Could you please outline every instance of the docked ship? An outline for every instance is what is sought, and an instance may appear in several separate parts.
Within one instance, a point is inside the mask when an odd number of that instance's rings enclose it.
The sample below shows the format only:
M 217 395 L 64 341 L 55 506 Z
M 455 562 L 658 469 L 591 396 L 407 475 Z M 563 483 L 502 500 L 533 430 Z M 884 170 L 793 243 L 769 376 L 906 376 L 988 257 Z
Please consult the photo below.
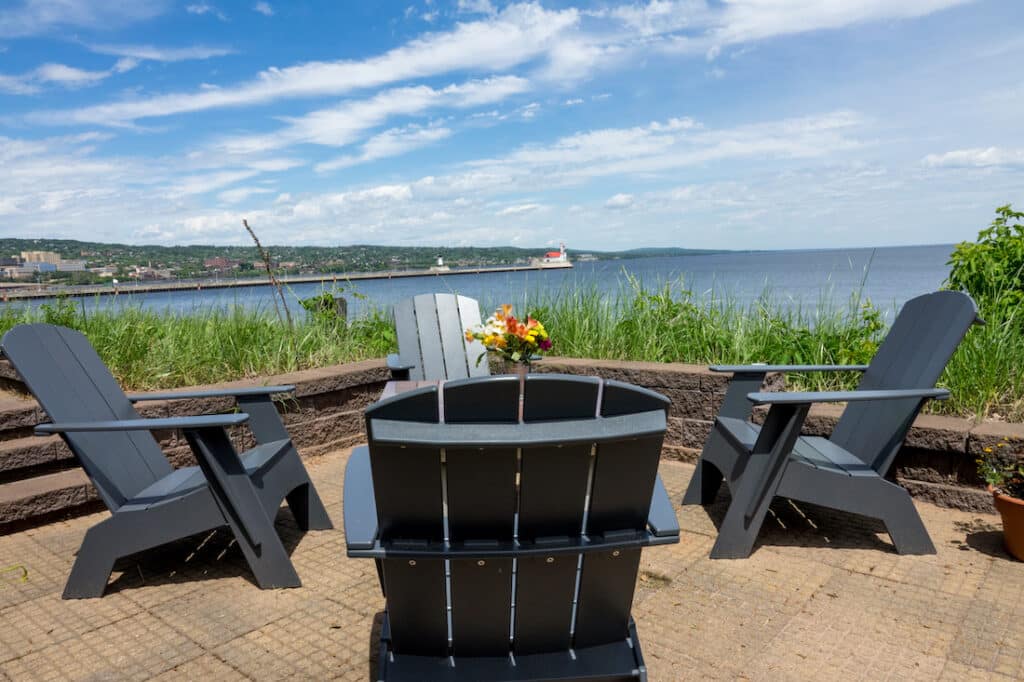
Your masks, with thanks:
M 559 251 L 549 251 L 539 258 L 535 258 L 531 259 L 531 266 L 541 269 L 549 269 L 572 268 L 573 266 L 568 257 L 564 243 L 561 243 Z

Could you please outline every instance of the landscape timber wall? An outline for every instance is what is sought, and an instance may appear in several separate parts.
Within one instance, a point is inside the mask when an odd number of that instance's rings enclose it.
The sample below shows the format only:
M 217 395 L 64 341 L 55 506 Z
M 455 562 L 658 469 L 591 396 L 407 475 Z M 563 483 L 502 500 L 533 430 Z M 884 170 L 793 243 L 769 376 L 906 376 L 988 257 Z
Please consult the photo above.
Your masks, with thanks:
M 33 437 L 32 428 L 47 418 L 32 398 L 0 398 L 0 532 L 101 509 L 93 487 L 59 437 Z M 925 415 L 918 418 L 890 474 L 915 496 L 941 505 L 983 512 L 992 512 L 991 498 L 976 479 L 974 462 L 981 450 L 1006 438 L 1024 447 L 1024 424 L 976 423 L 966 419 Z M 303 457 L 310 458 L 364 441 L 363 409 L 377 398 L 389 376 L 382 360 L 373 360 L 219 385 L 224 386 L 295 384 L 295 397 L 278 404 L 286 424 Z M 673 400 L 663 457 L 692 462 L 697 458 L 725 392 L 729 376 L 710 372 L 704 367 L 678 363 L 657 363 L 551 358 L 535 364 L 535 371 L 590 375 L 629 382 L 661 392 Z M 139 411 L 146 417 L 232 412 L 234 404 L 230 398 L 143 403 Z M 194 463 L 183 437 L 174 431 L 155 434 L 171 461 L 178 467 Z M 842 408 L 831 406 L 814 407 L 804 433 L 828 436 Z M 0 362 L 0 377 L 7 388 L 18 388 L 17 374 Z M 252 444 L 252 437 L 244 426 L 231 434 L 240 449 Z M 782 376 L 772 375 L 767 380 L 767 390 L 780 390 L 785 385 Z

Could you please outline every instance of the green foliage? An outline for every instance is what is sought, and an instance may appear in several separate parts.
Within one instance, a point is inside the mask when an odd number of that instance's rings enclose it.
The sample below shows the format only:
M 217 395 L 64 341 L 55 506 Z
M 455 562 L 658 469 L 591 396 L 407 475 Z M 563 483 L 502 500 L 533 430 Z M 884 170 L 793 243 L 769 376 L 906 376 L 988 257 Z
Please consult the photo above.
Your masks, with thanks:
M 1024 212 L 1015 212 L 1009 204 L 996 209 L 997 216 L 989 226 L 980 232 L 976 242 L 962 242 L 956 246 L 949 262 L 951 269 L 947 284 L 950 288 L 965 291 L 975 299 L 985 314 L 1002 314 L 1024 302 Z
M 65 297 L 61 296 L 41 305 L 40 310 L 43 322 L 50 324 L 73 328 L 77 325 L 79 316 L 79 309 L 75 303 Z
M 20 323 L 44 321 L 77 329 L 85 333 L 114 374 L 127 389 L 143 390 L 211 383 L 294 371 L 386 355 L 395 348 L 393 323 L 387 315 L 375 311 L 350 323 L 343 320 L 327 323 L 311 319 L 298 320 L 292 332 L 271 313 L 247 310 L 241 307 L 205 310 L 183 315 L 147 311 L 132 307 L 91 311 L 85 317 L 69 300 L 59 300 L 36 309 L 5 307 L 0 312 L 0 333 Z
M 565 356 L 703 364 L 766 362 L 796 364 L 859 364 L 869 362 L 885 332 L 880 312 L 872 304 L 854 299 L 846 310 L 836 311 L 824 302 L 813 314 L 798 310 L 785 311 L 772 304 L 768 295 L 746 309 L 728 300 L 697 301 L 687 289 L 667 283 L 650 290 L 632 278 L 616 295 L 609 296 L 595 289 L 561 291 L 527 305 L 545 322 L 554 344 L 553 352 Z M 803 387 L 821 389 L 853 386 L 854 377 L 817 374 L 791 378 Z
M 1017 499 L 1024 500 L 1024 462 L 1017 456 L 1010 454 L 1008 441 L 1004 439 L 998 443 L 996 448 L 986 447 L 982 456 L 977 461 L 979 476 L 989 485 L 996 489 L 1000 493 Z

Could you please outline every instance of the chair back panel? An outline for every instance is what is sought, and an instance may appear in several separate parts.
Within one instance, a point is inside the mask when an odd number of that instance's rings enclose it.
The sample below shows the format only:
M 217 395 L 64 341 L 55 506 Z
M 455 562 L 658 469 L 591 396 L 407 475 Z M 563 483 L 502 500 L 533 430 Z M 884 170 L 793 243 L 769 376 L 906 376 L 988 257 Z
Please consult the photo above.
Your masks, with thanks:
M 524 448 L 395 447 L 375 443 L 371 428 L 370 451 L 382 543 L 397 540 L 439 544 L 441 535 L 454 547 L 519 542 L 523 547 L 563 544 L 584 534 L 643 533 L 653 492 L 662 437 L 595 444 L 566 443 Z M 640 551 L 632 550 L 614 553 L 552 554 L 517 558 L 453 559 L 448 562 L 448 577 L 429 560 L 384 559 L 382 569 L 395 653 L 468 656 L 494 656 L 548 652 L 617 641 L 626 637 Z M 520 386 L 516 377 L 501 376 L 444 383 L 442 401 L 431 388 L 414 391 L 369 408 L 367 418 L 436 422 L 439 403 L 446 423 L 517 423 Z M 653 393 L 624 384 L 583 377 L 532 375 L 526 379 L 523 405 L 524 421 L 576 420 L 665 409 L 669 401 Z M 402 407 L 404 400 L 419 401 L 416 409 Z M 445 603 L 450 605 L 450 630 L 446 625 Z
M 479 306 L 474 299 L 451 294 L 424 294 L 399 302 L 394 309 L 396 332 L 399 348 L 399 357 L 404 364 L 411 365 L 410 380 L 433 380 L 456 379 L 489 375 L 489 368 L 486 358 L 476 362 L 486 350 L 479 341 L 466 341 L 464 330 L 481 322 Z
M 138 414 L 84 335 L 74 330 L 47 324 L 18 325 L 6 333 L 0 342 L 3 352 L 52 421 L 64 423 L 138 419 Z M 145 431 L 130 432 L 68 433 L 62 436 L 94 484 L 101 498 L 113 512 L 141 490 L 174 471 L 151 433 Z
M 970 297 L 960 292 L 941 291 L 916 297 L 905 303 L 858 385 L 858 389 L 865 390 L 933 388 L 948 362 L 971 326 L 978 320 L 976 305 Z M 922 405 L 922 400 L 913 399 L 851 402 L 834 428 L 831 440 L 858 457 L 881 475 L 885 475 Z

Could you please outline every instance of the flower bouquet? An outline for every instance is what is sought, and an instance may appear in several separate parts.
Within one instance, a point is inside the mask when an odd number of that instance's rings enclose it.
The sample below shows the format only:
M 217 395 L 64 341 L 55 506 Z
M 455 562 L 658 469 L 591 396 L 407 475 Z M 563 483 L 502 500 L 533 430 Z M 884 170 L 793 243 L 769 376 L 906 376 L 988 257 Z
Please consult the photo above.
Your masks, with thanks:
M 525 323 L 512 315 L 512 305 L 505 304 L 483 323 L 466 330 L 466 339 L 470 341 L 479 340 L 487 350 L 476 359 L 478 365 L 488 351 L 508 362 L 528 367 L 535 355 L 552 347 L 552 343 L 546 330 L 541 322 L 527 315 Z

